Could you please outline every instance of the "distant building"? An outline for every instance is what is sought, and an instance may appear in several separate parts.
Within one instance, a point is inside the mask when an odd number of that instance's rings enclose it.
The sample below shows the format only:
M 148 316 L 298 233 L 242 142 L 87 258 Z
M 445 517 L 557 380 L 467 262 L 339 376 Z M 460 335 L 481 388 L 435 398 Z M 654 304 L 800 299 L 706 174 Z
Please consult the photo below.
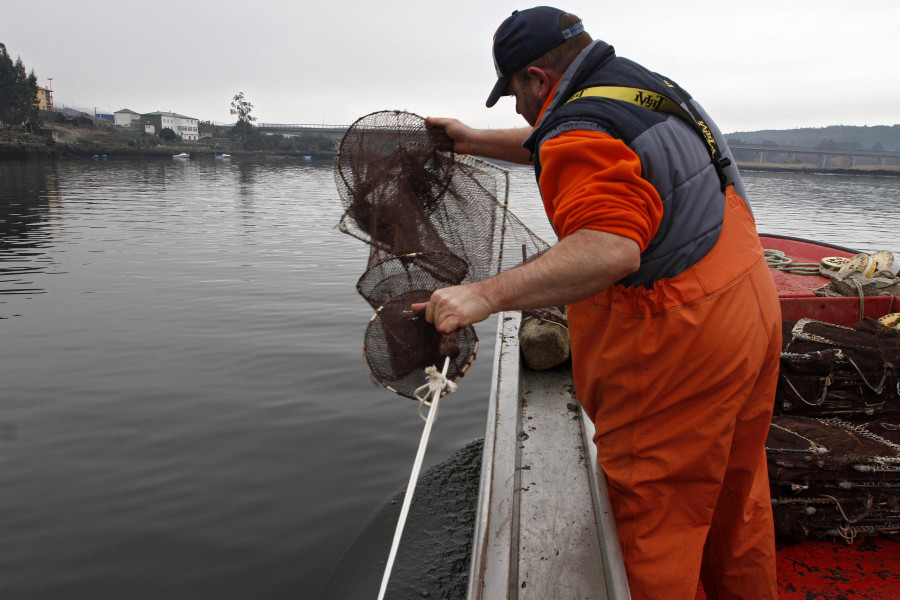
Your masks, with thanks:
M 94 118 L 86 113 L 81 112 L 71 118 L 71 121 L 74 127 L 82 129 L 92 128 L 95 127 L 95 122 Z
M 54 110 L 52 96 L 52 91 L 51 89 L 38 86 L 37 102 L 39 110 L 47 110 L 51 111 Z
M 199 120 L 195 118 L 185 116 L 170 112 L 158 112 L 146 113 L 140 115 L 140 123 L 146 133 L 157 135 L 165 128 L 169 128 L 182 138 L 183 141 L 199 141 Z
M 105 128 L 110 129 L 114 126 L 113 115 L 96 114 L 89 118 L 91 118 L 94 127 Z
M 122 109 L 114 113 L 114 125 L 128 129 L 137 127 L 140 123 L 141 115 L 138 113 L 129 109 Z

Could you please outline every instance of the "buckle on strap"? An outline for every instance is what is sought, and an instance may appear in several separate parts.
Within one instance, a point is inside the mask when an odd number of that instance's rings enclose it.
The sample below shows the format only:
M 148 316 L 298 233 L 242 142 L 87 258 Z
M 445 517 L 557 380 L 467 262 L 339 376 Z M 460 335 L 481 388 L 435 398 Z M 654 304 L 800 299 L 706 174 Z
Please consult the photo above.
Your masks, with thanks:
M 725 191 L 727 187 L 734 184 L 734 180 L 732 170 L 732 161 L 727 157 L 723 156 L 713 162 L 721 183 L 721 191 Z

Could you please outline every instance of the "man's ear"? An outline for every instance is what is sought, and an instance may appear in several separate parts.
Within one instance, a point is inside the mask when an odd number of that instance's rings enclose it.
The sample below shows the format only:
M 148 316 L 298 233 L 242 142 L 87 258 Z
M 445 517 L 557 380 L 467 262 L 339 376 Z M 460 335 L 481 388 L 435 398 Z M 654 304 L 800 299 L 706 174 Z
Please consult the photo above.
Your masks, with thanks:
M 526 72 L 529 78 L 529 85 L 532 86 L 532 91 L 541 99 L 547 98 L 553 86 L 552 76 L 550 71 L 536 66 L 530 66 Z

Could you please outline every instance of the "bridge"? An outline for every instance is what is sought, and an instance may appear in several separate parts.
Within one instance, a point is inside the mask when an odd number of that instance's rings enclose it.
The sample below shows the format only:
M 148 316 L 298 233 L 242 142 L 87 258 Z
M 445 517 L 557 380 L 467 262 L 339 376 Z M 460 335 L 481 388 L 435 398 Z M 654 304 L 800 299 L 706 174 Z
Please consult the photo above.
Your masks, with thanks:
M 859 166 L 888 167 L 900 166 L 900 152 L 852 150 L 764 145 L 739 143 L 728 143 L 737 161 L 743 163 L 796 165 L 801 164 L 808 164 L 820 169 L 835 168 L 851 168 Z M 299 137 L 326 139 L 337 142 L 341 141 L 350 126 L 346 125 L 320 124 L 292 124 L 258 123 L 254 126 L 261 132 L 265 133 Z
M 900 166 L 900 152 L 812 148 L 781 146 L 772 146 L 737 143 L 728 143 L 738 162 L 762 164 L 795 164 L 802 163 L 813 164 L 817 168 L 850 168 L 858 166 Z
M 340 141 L 350 127 L 346 125 L 308 124 L 290 124 L 256 123 L 255 128 L 262 133 L 277 134 L 288 136 L 308 138 L 322 138 L 334 141 Z

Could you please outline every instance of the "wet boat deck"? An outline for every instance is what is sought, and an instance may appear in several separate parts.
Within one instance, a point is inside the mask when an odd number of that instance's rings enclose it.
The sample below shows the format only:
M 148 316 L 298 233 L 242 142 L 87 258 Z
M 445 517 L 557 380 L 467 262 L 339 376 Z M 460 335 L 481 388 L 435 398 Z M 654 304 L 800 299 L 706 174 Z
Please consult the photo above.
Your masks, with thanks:
M 485 441 L 483 466 L 468 599 L 527 599 L 566 598 L 589 600 L 621 600 L 629 595 L 602 471 L 597 468 L 596 451 L 592 442 L 593 426 L 583 415 L 575 400 L 570 365 L 538 373 L 522 366 L 518 342 L 519 313 L 503 313 L 499 318 L 492 393 Z

